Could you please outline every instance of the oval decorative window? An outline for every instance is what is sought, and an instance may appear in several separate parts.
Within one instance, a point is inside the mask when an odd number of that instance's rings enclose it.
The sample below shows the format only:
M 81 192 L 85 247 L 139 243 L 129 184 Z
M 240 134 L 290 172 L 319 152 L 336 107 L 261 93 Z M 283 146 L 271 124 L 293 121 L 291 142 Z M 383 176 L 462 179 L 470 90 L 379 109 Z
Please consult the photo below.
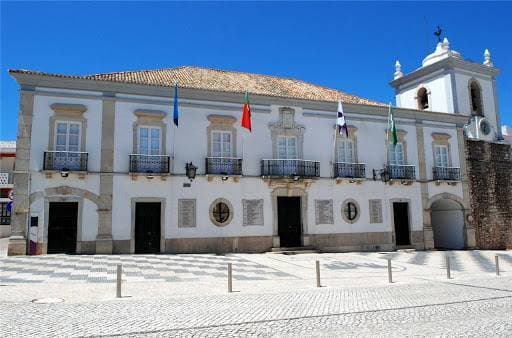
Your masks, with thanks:
M 212 222 L 216 225 L 220 227 L 228 225 L 231 221 L 233 217 L 233 209 L 231 205 L 227 200 L 219 198 L 214 201 L 211 205 L 210 210 L 210 218 Z
M 355 223 L 358 219 L 360 215 L 360 212 L 359 207 L 356 201 L 354 200 L 348 200 L 343 203 L 342 208 L 342 216 L 347 223 Z

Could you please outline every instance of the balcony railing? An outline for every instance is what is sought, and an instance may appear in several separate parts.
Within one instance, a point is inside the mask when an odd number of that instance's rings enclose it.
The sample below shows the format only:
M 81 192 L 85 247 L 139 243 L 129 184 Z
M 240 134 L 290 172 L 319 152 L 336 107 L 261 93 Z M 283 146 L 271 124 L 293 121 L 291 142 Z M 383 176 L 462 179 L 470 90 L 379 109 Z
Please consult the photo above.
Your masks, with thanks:
M 305 177 L 320 177 L 320 162 L 296 159 L 265 159 L 261 161 L 261 176 L 268 177 L 288 177 L 292 176 Z
M 8 173 L 0 173 L 0 185 L 5 185 L 14 183 L 13 182 L 13 175 Z
M 352 163 L 342 162 L 334 163 L 334 178 L 365 178 L 365 163 Z
M 206 174 L 215 175 L 242 175 L 242 159 L 238 158 L 218 157 L 206 157 L 205 162 Z
M 386 170 L 388 174 L 390 179 L 400 179 L 411 180 L 415 179 L 415 166 L 413 165 L 386 165 Z
M 44 159 L 43 166 L 44 170 L 69 171 L 87 171 L 88 159 L 88 153 L 84 152 L 60 151 L 46 151 L 44 154 Z
M 166 155 L 156 155 L 134 154 L 129 154 L 130 168 L 130 173 L 169 173 L 170 163 L 170 157 Z
M 459 181 L 460 179 L 460 168 L 456 167 L 433 167 L 433 179 L 436 180 Z

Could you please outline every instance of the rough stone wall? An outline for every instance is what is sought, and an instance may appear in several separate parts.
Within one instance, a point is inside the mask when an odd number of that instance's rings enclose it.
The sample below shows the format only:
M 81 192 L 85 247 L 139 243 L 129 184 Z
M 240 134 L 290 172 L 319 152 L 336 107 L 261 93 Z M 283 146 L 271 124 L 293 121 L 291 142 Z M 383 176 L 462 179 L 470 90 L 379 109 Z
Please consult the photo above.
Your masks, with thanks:
M 512 249 L 512 145 L 466 140 L 466 147 L 467 171 L 469 180 L 471 211 L 472 221 L 475 227 L 477 248 L 484 249 Z

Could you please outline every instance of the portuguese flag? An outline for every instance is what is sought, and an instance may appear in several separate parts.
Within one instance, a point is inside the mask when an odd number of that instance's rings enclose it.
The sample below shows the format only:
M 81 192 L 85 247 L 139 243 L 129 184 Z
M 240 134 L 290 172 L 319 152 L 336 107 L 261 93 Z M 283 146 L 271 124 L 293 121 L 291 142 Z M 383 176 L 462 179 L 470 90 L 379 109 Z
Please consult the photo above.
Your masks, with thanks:
M 397 143 L 397 134 L 396 127 L 393 114 L 392 111 L 391 104 L 389 105 L 388 122 L 388 130 L 390 134 L 389 135 L 389 140 L 391 144 L 396 145 Z
M 248 93 L 246 92 L 244 101 L 243 112 L 241 123 L 242 128 L 245 128 L 252 132 L 251 125 L 251 113 L 250 109 Z

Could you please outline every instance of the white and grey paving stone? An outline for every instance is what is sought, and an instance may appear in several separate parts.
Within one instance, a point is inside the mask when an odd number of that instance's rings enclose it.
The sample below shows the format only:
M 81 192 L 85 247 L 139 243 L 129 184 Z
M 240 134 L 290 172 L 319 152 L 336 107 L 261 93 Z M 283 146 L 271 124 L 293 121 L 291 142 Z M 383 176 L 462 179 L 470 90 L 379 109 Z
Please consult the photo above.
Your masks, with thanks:
M 416 336 L 512 336 L 512 252 L 500 252 L 502 276 L 494 276 L 494 252 L 421 252 L 322 254 L 287 256 L 270 254 L 258 255 L 239 254 L 223 256 L 206 255 L 148 256 L 65 256 L 24 257 L 0 259 L 1 282 L 0 286 L 0 337 L 76 336 L 190 337 L 263 336 L 293 337 L 298 336 L 363 336 L 367 337 Z M 137 266 L 141 275 L 133 276 L 126 275 L 122 299 L 116 299 L 114 285 L 111 281 L 96 282 L 94 274 L 114 270 L 118 260 Z M 258 273 L 261 279 L 238 279 L 234 284 L 236 293 L 227 294 L 225 265 L 229 262 L 246 266 L 235 271 L 249 278 Z M 445 279 L 443 263 L 445 253 L 453 256 L 453 279 Z M 388 284 L 386 278 L 386 257 L 393 257 L 396 283 Z M 322 288 L 314 287 L 314 262 L 318 258 L 322 263 Z M 30 300 L 53 297 L 63 302 L 37 305 Z M 182 260 L 178 270 L 168 274 L 177 279 L 165 280 L 168 267 L 177 265 L 176 260 Z M 193 269 L 207 273 L 187 280 Z M 75 280 L 68 277 L 76 273 L 88 276 Z

